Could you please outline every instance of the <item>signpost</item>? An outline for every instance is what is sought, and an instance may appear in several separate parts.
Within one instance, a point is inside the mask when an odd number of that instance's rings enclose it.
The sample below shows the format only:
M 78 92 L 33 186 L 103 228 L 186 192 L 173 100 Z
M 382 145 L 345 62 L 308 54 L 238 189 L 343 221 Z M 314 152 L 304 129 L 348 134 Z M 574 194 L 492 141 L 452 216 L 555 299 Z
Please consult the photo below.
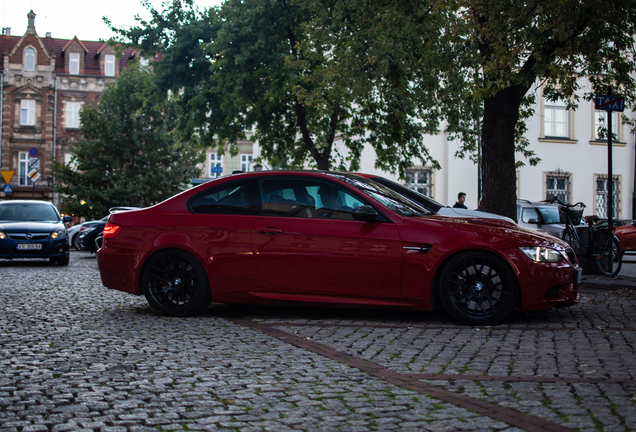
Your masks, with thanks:
M 608 193 L 607 209 L 608 225 L 608 229 L 612 230 L 613 226 L 613 183 L 612 160 L 612 128 L 611 111 L 624 112 L 624 98 L 619 96 L 607 95 L 595 95 L 595 110 L 605 110 L 607 114 L 608 148 L 608 181 L 607 185 Z
M 11 180 L 15 173 L 15 171 L 9 170 L 2 170 L 0 173 L 2 177 L 5 182 L 5 184 L 3 188 L 3 192 L 6 194 L 12 194 L 12 187 L 10 184 Z
M 34 169 L 31 169 L 28 174 L 28 177 L 31 178 L 33 186 L 32 193 L 32 197 L 35 198 L 35 183 L 41 176 L 41 175 L 38 170 Z

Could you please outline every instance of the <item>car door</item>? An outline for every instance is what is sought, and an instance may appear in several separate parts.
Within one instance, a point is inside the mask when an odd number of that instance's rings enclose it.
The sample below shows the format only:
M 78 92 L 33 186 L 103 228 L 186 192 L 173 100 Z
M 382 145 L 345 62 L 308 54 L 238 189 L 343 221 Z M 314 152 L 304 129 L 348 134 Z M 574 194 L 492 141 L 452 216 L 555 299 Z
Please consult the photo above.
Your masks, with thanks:
M 391 222 L 363 222 L 354 220 L 351 214 L 352 209 L 365 203 L 356 194 L 344 188 L 319 179 L 286 177 L 288 178 L 262 178 L 263 216 L 257 220 L 252 229 L 252 241 L 260 270 L 265 280 L 270 286 L 290 292 L 361 296 L 395 296 L 400 295 L 402 255 L 401 242 L 395 225 Z M 337 193 L 337 204 L 327 203 L 326 195 L 320 193 L 326 188 L 333 188 Z
M 223 283 L 226 288 L 230 286 L 241 289 L 238 285 L 231 282 L 247 279 L 262 280 L 256 261 L 253 255 L 251 241 L 251 228 L 260 215 L 260 204 L 257 179 L 227 182 L 210 188 L 192 197 L 189 202 L 190 215 L 180 215 L 178 219 L 179 231 L 186 234 L 190 239 L 191 244 L 198 254 L 209 261 L 207 268 L 210 272 L 211 281 L 216 280 Z

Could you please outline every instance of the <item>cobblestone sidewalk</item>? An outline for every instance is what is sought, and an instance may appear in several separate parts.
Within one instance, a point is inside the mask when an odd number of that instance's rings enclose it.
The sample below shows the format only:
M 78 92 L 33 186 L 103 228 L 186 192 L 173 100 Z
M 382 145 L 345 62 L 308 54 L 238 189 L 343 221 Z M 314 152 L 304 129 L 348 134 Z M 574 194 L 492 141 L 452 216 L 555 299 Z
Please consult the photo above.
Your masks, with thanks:
M 74 251 L 68 268 L 31 261 L 0 261 L 0 432 L 209 430 L 248 431 L 321 430 L 364 431 L 368 430 L 495 431 L 636 431 L 636 297 L 632 290 L 582 292 L 582 302 L 574 308 L 532 315 L 516 313 L 502 325 L 484 328 L 458 326 L 443 314 L 396 311 L 212 305 L 203 316 L 192 318 L 169 318 L 157 316 L 142 299 L 101 287 L 94 256 Z

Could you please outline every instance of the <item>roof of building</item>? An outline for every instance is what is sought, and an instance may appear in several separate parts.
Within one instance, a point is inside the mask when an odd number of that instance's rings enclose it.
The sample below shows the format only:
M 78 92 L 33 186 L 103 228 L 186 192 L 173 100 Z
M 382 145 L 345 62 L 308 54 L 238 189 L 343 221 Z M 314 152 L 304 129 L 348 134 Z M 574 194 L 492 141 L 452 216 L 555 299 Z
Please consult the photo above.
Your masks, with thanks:
M 100 65 L 100 58 L 103 51 L 107 44 L 102 41 L 85 41 L 77 39 L 85 51 L 83 75 L 103 75 Z M 65 73 L 65 55 L 67 55 L 66 48 L 77 38 L 71 39 L 58 39 L 50 37 L 40 37 L 38 36 L 49 56 L 56 58 L 56 65 L 54 73 Z M 14 47 L 22 40 L 22 36 L 12 36 L 0 35 L 0 55 L 9 54 L 13 51 Z M 119 70 L 124 69 L 132 59 L 134 59 L 138 53 L 132 48 L 126 48 L 119 59 Z M 0 70 L 4 69 L 3 62 L 0 62 Z

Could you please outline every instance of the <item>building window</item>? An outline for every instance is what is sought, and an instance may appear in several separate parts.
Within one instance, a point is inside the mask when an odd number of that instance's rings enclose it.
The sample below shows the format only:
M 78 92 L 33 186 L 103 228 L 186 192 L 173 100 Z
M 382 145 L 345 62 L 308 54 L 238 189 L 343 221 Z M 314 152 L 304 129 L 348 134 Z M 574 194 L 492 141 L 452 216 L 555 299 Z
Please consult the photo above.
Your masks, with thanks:
M 66 128 L 79 128 L 80 124 L 79 112 L 81 107 L 81 102 L 66 102 L 66 107 L 65 118 Z
M 80 54 L 78 53 L 70 53 L 69 62 L 69 73 L 72 74 L 79 74 L 80 72 Z
M 24 71 L 34 71 L 35 69 L 35 51 L 34 49 L 29 47 L 24 52 Z
M 222 176 L 223 155 L 215 153 L 210 153 L 210 178 L 217 178 Z
M 27 152 L 19 152 L 18 176 L 18 182 L 19 186 L 26 186 L 30 184 L 30 180 L 28 176 L 28 166 L 29 158 Z
M 104 72 L 106 76 L 114 76 L 115 74 L 115 56 L 111 54 L 107 54 L 106 56 L 105 54 L 105 61 Z
M 609 192 L 608 183 L 608 175 L 595 175 L 595 207 L 594 212 L 600 218 L 604 219 L 608 217 L 607 208 Z M 612 202 L 613 206 L 612 217 L 617 219 L 621 213 L 620 186 L 620 176 L 613 176 Z
M 567 104 L 564 100 L 550 101 L 544 99 L 544 132 L 546 137 L 554 137 L 567 138 L 569 137 L 568 130 L 568 115 Z
M 405 172 L 407 180 L 406 181 L 405 186 L 429 197 L 433 198 L 433 188 L 432 177 L 433 173 L 431 168 L 417 168 L 415 169 L 407 169 Z
M 545 199 L 548 200 L 557 197 L 562 203 L 570 203 L 571 199 L 571 173 L 562 172 L 560 169 L 555 171 L 546 173 L 545 180 Z
M 35 125 L 35 113 L 36 101 L 34 100 L 23 99 L 21 102 L 20 121 L 20 125 L 33 126 Z
M 241 171 L 248 172 L 250 171 L 250 165 L 253 161 L 253 155 L 251 154 L 242 154 L 240 155 L 241 167 Z
M 593 135 L 595 140 L 600 140 L 599 136 L 599 129 L 601 128 L 605 130 L 605 132 L 603 140 L 607 141 L 608 138 L 607 133 L 607 111 L 594 110 L 594 128 Z M 611 112 L 612 130 L 612 137 L 613 141 L 619 140 L 618 133 L 618 127 L 619 119 L 618 112 Z

